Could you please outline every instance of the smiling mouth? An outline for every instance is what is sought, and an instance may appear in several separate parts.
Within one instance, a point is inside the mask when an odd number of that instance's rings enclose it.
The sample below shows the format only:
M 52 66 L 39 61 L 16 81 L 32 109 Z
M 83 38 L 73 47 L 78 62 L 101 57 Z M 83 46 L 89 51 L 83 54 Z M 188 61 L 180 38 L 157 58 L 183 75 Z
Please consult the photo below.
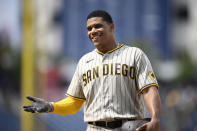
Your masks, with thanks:
M 99 39 L 102 35 L 102 33 L 97 33 L 99 34 L 93 35 L 91 39 L 93 40 L 91 41 L 95 41 L 99 40 Z

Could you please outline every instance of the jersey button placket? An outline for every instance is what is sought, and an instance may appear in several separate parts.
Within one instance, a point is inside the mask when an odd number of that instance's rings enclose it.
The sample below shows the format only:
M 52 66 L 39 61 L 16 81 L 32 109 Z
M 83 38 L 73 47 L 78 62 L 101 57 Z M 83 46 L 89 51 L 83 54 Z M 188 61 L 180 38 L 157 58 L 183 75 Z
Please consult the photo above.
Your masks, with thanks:
M 103 64 L 106 59 L 108 54 L 107 53 L 103 55 L 102 60 L 102 62 Z
M 106 96 L 104 96 L 102 97 L 104 104 L 104 108 L 103 106 L 104 109 L 105 114 L 107 111 L 108 111 L 106 105 L 105 104 L 106 100 Z M 107 63 L 105 63 L 105 62 L 108 55 L 109 54 L 105 53 L 102 58 L 102 65 Z M 105 90 L 106 91 L 104 88 L 105 88 L 106 79 L 104 77 L 102 83 L 103 90 L 103 94 L 106 94 Z M 106 76 L 105 75 L 105 77 L 106 77 Z

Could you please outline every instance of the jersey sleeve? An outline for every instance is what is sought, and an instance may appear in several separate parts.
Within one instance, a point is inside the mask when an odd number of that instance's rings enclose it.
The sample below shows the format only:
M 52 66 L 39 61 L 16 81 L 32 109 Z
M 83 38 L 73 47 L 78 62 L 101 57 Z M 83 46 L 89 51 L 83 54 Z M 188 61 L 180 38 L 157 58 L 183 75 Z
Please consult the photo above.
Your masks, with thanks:
M 79 99 L 81 99 L 85 100 L 85 98 L 82 87 L 82 78 L 80 74 L 80 71 L 82 67 L 81 68 L 79 62 L 78 64 L 73 77 L 67 91 L 66 95 L 69 96 Z
M 144 52 L 139 49 L 139 51 L 136 56 L 136 61 L 135 65 L 136 69 L 136 81 L 137 87 L 139 91 L 140 94 L 145 88 L 147 88 L 151 86 L 156 86 L 157 88 L 159 87 L 158 84 L 156 77 L 154 74 L 151 64 L 148 58 Z

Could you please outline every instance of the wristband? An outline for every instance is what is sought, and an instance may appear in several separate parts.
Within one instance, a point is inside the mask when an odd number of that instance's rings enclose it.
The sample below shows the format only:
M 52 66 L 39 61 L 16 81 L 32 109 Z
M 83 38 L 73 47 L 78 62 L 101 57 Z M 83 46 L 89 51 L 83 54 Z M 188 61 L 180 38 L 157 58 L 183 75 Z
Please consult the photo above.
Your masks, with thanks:
M 50 108 L 49 112 L 53 112 L 54 108 L 52 104 L 49 102 Z

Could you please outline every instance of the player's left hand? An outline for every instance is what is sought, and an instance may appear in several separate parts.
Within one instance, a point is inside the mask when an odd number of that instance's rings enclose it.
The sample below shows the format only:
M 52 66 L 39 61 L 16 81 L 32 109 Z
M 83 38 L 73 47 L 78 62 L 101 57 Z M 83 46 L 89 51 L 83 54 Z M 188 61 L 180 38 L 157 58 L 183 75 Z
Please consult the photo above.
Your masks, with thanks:
M 153 120 L 152 120 L 149 122 L 144 124 L 135 130 L 138 131 L 159 131 L 159 127 L 160 125 L 159 121 Z

